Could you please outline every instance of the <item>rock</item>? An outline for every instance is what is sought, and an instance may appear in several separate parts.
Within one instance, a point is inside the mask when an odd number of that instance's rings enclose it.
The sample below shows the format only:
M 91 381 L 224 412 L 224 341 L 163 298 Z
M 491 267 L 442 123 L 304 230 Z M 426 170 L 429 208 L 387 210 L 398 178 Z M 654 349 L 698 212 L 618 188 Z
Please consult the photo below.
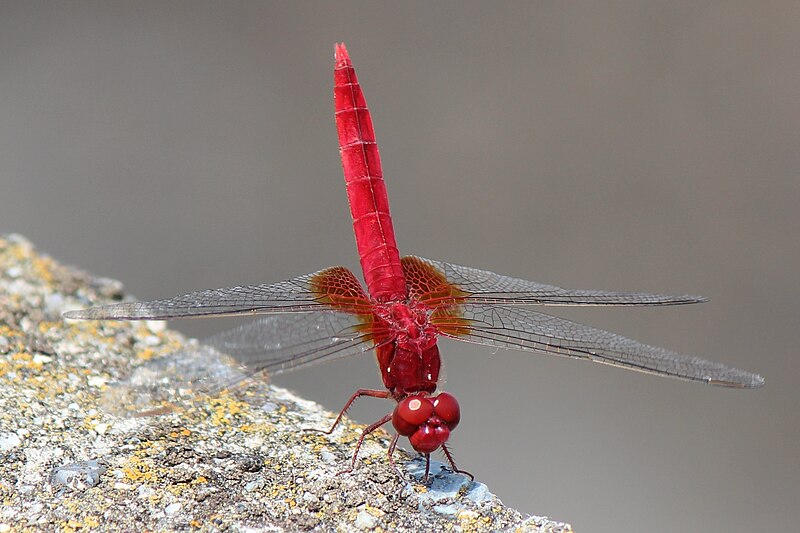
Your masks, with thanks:
M 0 434 L 0 452 L 7 452 L 20 445 L 22 441 L 19 436 L 15 433 L 7 433 L 3 434 Z
M 505 506 L 482 484 L 433 464 L 431 482 L 426 486 L 419 482 L 424 463 L 398 448 L 394 458 L 405 474 L 401 476 L 386 461 L 385 454 L 392 438 L 379 431 L 366 438 L 356 469 L 350 474 L 336 475 L 348 464 L 361 428 L 347 419 L 333 435 L 303 432 L 301 428 L 330 426 L 335 414 L 263 381 L 251 380 L 230 392 L 203 389 L 205 376 L 235 377 L 236 371 L 159 323 L 64 321 L 59 314 L 66 310 L 123 299 L 122 284 L 70 269 L 41 254 L 23 236 L 0 237 L 0 293 L 13 296 L 0 299 L 0 498 L 3 502 L 0 532 L 33 529 L 78 529 L 182 531 L 196 527 L 214 531 L 377 530 L 407 531 L 502 530 L 569 532 L 570 526 L 538 517 L 527 517 Z
M 67 488 L 77 491 L 81 491 L 96 486 L 100 481 L 101 475 L 106 471 L 106 467 L 102 465 L 96 460 L 83 461 L 85 462 L 67 464 L 55 468 L 51 471 L 50 482 L 55 488 Z
M 371 530 L 376 528 L 379 522 L 378 518 L 372 515 L 365 510 L 358 512 L 358 513 L 354 522 L 354 526 L 358 529 L 363 530 Z
M 179 503 L 172 503 L 165 508 L 164 511 L 167 516 L 172 517 L 178 514 L 182 507 L 183 506 Z

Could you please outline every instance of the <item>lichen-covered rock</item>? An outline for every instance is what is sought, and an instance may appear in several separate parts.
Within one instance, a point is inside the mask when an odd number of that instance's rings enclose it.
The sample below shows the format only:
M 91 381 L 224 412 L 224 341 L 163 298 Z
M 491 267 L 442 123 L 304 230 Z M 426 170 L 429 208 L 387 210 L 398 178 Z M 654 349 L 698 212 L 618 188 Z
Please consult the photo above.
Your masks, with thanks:
M 309 530 L 474 531 L 505 530 L 567 532 L 570 526 L 537 517 L 526 517 L 502 505 L 484 486 L 434 466 L 437 475 L 427 487 L 418 482 L 422 466 L 400 450 L 395 457 L 406 470 L 402 477 L 385 461 L 389 437 L 380 431 L 366 439 L 358 466 L 352 474 L 336 475 L 348 462 L 362 426 L 346 422 L 330 436 L 302 430 L 331 425 L 333 414 L 280 388 L 253 380 L 232 392 L 205 393 L 184 388 L 186 358 L 200 351 L 157 322 L 63 322 L 61 311 L 122 299 L 122 284 L 65 267 L 37 252 L 25 238 L 13 235 L 0 238 L 0 500 L 0 529 L 9 530 L 39 529 L 73 531 L 80 529 L 134 530 L 283 531 Z M 156 374 L 162 398 L 135 384 L 141 374 Z

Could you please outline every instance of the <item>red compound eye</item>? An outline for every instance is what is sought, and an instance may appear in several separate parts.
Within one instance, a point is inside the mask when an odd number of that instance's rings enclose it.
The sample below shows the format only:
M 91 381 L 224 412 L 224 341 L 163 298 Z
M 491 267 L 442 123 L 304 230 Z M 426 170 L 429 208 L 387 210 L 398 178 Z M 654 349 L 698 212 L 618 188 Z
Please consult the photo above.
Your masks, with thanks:
M 433 411 L 438 416 L 446 423 L 450 430 L 454 429 L 458 424 L 460 420 L 460 408 L 457 401 L 454 396 L 448 393 L 442 392 L 437 396 L 433 402 Z
M 448 440 L 450 431 L 446 426 L 435 426 L 426 424 L 413 434 L 409 438 L 410 443 L 415 450 L 421 453 L 430 453 L 439 448 L 442 444 Z
M 392 415 L 392 424 L 400 435 L 408 436 L 414 433 L 418 427 L 427 421 L 433 413 L 434 408 L 432 402 L 427 398 L 419 396 L 411 396 L 402 400 L 395 408 Z

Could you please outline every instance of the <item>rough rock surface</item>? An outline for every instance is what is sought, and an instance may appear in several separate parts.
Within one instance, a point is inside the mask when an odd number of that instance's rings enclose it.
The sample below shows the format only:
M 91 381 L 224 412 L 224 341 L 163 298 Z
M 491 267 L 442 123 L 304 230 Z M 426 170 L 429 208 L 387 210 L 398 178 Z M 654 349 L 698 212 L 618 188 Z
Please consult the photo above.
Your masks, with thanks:
M 234 391 L 204 393 L 184 387 L 185 369 L 176 366 L 193 347 L 159 322 L 63 322 L 61 311 L 123 299 L 121 283 L 95 278 L 37 253 L 29 242 L 16 234 L 0 238 L 0 501 L 0 531 L 56 530 L 261 531 L 335 530 L 416 531 L 571 531 L 571 526 L 509 510 L 483 484 L 449 473 L 436 463 L 431 471 L 439 473 L 425 486 L 419 480 L 425 465 L 399 449 L 395 457 L 403 471 L 403 477 L 385 461 L 389 436 L 381 431 L 366 439 L 357 469 L 352 474 L 335 475 L 347 465 L 362 426 L 347 421 L 330 436 L 301 430 L 331 425 L 333 414 L 264 381 L 251 380 Z M 157 375 L 161 380 L 154 389 L 133 385 L 131 371 Z M 155 391 L 169 393 L 167 399 L 149 395 Z

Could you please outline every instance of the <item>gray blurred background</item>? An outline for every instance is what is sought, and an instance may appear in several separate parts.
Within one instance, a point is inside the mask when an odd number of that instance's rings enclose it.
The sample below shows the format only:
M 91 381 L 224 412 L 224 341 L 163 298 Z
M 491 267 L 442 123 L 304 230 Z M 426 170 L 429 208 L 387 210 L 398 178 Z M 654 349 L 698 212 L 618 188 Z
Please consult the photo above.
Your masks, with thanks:
M 277 281 L 333 265 L 358 266 L 341 173 L 332 108 L 333 42 L 346 41 L 372 109 L 401 251 L 569 287 L 699 293 L 712 298 L 707 305 L 666 309 L 593 309 L 561 314 L 649 342 L 763 374 L 768 385 L 760 390 L 724 390 L 569 360 L 444 343 L 448 390 L 461 398 L 464 419 L 452 442 L 461 466 L 473 472 L 512 507 L 572 522 L 580 531 L 794 531 L 800 518 L 800 366 L 796 345 L 800 298 L 798 228 L 800 221 L 800 4 L 793 2 L 624 2 L 251 3 L 241 2 L 34 3 L 0 2 L 0 233 L 19 232 L 62 261 L 123 281 L 140 298 L 164 297 L 200 288 Z M 355 388 L 381 385 L 371 355 L 276 378 L 276 382 L 337 411 Z M 385 402 L 365 400 L 351 414 L 368 423 L 391 407 Z M 206 336 L 229 323 L 205 321 L 173 324 L 191 335 Z

